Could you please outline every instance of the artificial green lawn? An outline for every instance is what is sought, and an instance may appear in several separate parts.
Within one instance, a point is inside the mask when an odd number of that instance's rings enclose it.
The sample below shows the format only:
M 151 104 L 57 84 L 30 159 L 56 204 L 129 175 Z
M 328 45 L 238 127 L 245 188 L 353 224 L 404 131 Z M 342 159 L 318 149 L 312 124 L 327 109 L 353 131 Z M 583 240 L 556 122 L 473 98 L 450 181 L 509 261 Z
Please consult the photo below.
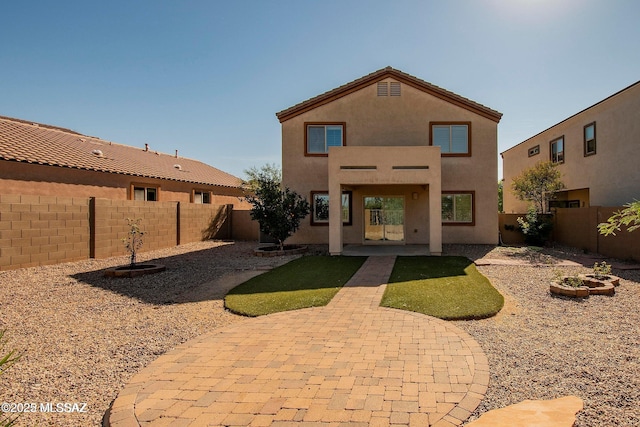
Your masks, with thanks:
M 416 256 L 414 257 L 398 257 L 381 302 L 382 306 L 417 312 L 448 320 L 456 320 L 479 319 L 493 316 L 503 307 L 504 298 L 491 284 L 487 278 L 478 272 L 472 261 L 463 257 L 430 257 Z
M 367 257 L 304 256 L 256 277 L 232 289 L 225 298 L 225 307 L 234 313 L 250 316 L 255 316 L 310 307 L 326 305 L 361 266 Z

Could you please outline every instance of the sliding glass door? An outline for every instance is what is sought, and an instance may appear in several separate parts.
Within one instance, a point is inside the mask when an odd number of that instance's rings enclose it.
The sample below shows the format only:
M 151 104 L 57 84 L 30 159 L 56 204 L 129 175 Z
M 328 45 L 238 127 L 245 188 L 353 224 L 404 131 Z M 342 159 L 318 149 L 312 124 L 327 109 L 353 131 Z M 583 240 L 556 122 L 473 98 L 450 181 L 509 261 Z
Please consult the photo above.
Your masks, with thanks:
M 399 196 L 370 196 L 364 198 L 364 239 L 366 243 L 394 243 L 404 242 L 404 198 Z

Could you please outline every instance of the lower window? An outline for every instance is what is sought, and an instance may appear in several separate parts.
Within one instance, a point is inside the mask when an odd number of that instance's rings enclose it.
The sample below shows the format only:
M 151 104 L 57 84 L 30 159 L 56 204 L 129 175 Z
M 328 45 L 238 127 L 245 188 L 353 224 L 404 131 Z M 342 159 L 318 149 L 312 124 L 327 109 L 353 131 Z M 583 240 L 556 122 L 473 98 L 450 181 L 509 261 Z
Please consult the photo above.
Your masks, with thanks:
M 210 204 L 211 202 L 211 197 L 210 192 L 204 191 L 194 191 L 193 199 L 193 203 L 200 204 Z
M 329 192 L 312 192 L 311 195 L 312 204 L 311 219 L 311 225 L 329 225 Z M 351 205 L 352 194 L 349 190 L 342 193 L 342 219 L 343 225 L 351 225 L 352 221 L 352 212 Z
M 471 191 L 469 192 L 443 192 L 442 197 L 442 221 L 443 225 L 475 225 L 475 220 L 474 199 L 475 193 Z
M 150 201 L 158 201 L 158 193 L 157 188 L 153 187 L 141 187 L 135 186 L 133 192 L 133 200 Z

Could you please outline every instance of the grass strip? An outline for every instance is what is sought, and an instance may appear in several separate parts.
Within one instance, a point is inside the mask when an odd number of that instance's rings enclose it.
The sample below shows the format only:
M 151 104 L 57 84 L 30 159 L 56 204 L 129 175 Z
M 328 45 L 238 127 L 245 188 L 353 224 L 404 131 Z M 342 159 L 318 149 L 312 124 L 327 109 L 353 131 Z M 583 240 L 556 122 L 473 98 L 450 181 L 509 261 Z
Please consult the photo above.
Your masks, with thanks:
M 367 257 L 317 256 L 304 256 L 253 278 L 231 290 L 225 298 L 225 307 L 235 313 L 248 316 L 257 316 L 279 312 L 326 305 L 362 265 Z
M 382 306 L 417 312 L 448 320 L 467 320 L 491 317 L 501 310 L 504 304 L 504 298 L 476 268 L 472 261 L 464 257 L 434 257 L 416 256 L 414 257 L 398 257 L 381 302 Z

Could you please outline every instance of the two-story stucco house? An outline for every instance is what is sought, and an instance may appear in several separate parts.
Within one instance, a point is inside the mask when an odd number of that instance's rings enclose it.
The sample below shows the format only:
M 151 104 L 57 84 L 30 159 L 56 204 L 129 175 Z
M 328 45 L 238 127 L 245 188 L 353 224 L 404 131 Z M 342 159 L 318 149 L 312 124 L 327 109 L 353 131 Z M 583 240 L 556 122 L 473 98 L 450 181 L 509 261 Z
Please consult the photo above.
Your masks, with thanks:
M 527 168 L 540 161 L 551 161 L 557 164 L 566 188 L 557 194 L 555 199 L 550 202 L 550 208 L 584 208 L 592 206 L 619 206 L 640 198 L 640 133 L 640 85 L 639 81 L 545 130 L 502 153 L 504 181 L 504 212 L 509 213 L 526 213 L 527 203 L 517 199 L 510 190 L 514 178 Z
M 283 184 L 310 200 L 313 212 L 291 240 L 300 243 L 329 243 L 330 254 L 341 254 L 345 244 L 364 244 L 429 245 L 431 254 L 441 254 L 443 243 L 473 243 L 494 244 L 498 242 L 497 186 L 497 126 L 502 115 L 496 111 L 398 70 L 387 67 L 277 113 L 282 126 L 282 162 Z

